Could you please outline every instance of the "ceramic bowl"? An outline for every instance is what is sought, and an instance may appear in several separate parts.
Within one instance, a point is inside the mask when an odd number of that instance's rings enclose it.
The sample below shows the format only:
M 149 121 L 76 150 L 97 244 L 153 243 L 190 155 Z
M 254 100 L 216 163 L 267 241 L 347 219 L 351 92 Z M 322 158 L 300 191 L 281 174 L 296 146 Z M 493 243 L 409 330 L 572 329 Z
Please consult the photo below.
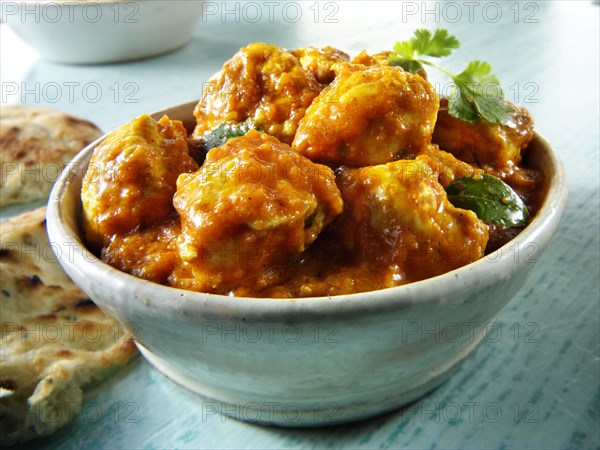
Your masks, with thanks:
M 26 42 L 39 52 L 44 59 L 56 62 L 74 64 L 90 64 L 118 62 L 144 58 L 164 53 L 178 48 L 186 44 L 191 38 L 194 27 L 202 12 L 202 0 L 174 0 L 108 1 L 104 0 L 88 1 L 84 0 L 66 1 L 39 0 L 34 2 L 6 2 L 2 7 L 3 20 Z
M 437 277 L 406 285 L 377 291 L 324 298 L 280 299 L 237 298 L 186 291 L 155 284 L 123 273 L 102 262 L 86 249 L 81 236 L 81 180 L 98 140 L 81 152 L 57 182 L 51 195 L 47 218 L 50 239 L 66 272 L 99 306 L 131 331 L 142 354 L 164 375 L 203 397 L 202 414 L 222 413 L 244 420 L 288 426 L 312 426 L 357 420 L 397 408 L 423 395 L 440 384 L 463 362 L 483 338 L 492 333 L 494 317 L 520 289 L 555 231 L 566 204 L 565 170 L 548 143 L 537 134 L 529 149 L 531 161 L 543 171 L 548 181 L 548 193 L 543 205 L 531 222 L 518 236 L 499 250 L 476 262 Z M 194 102 L 155 114 L 183 120 L 189 128 L 194 126 L 192 113 Z

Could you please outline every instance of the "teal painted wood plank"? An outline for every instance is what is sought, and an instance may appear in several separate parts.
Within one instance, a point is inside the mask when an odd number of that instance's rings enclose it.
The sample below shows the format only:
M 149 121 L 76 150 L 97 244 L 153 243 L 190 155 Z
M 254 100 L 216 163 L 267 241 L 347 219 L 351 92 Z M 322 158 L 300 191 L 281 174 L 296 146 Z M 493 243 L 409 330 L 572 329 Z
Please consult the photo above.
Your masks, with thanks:
M 498 317 L 499 337 L 490 335 L 450 380 L 426 397 L 402 410 L 355 424 L 321 429 L 296 430 L 264 427 L 236 421 L 215 413 L 211 406 L 163 378 L 140 359 L 118 375 L 88 392 L 83 413 L 69 426 L 44 442 L 36 442 L 24 448 L 56 447 L 61 448 L 362 448 L 600 448 L 599 421 L 600 399 L 600 224 L 599 169 L 599 8 L 597 2 L 475 2 L 473 20 L 469 19 L 467 2 L 451 2 L 459 7 L 462 17 L 453 23 L 451 6 L 441 3 L 407 2 L 323 2 L 317 5 L 321 15 L 314 21 L 312 2 L 301 3 L 302 18 L 296 23 L 277 17 L 271 24 L 265 17 L 257 23 L 226 21 L 211 16 L 198 25 L 193 42 L 180 51 L 154 59 L 127 64 L 99 66 L 63 66 L 37 61 L 23 74 L 14 67 L 26 62 L 6 59 L 6 46 L 16 39 L 2 24 L 2 83 L 30 86 L 48 83 L 97 83 L 103 93 L 96 103 L 84 102 L 78 90 L 73 101 L 63 94 L 56 102 L 30 95 L 25 101 L 58 108 L 96 121 L 104 130 L 112 129 L 133 116 L 199 97 L 203 84 L 239 47 L 257 39 L 293 48 L 306 45 L 335 45 L 354 54 L 365 48 L 374 52 L 391 46 L 395 40 L 408 37 L 417 26 L 444 26 L 461 39 L 462 48 L 447 63 L 457 70 L 472 58 L 488 59 L 501 80 L 508 98 L 517 100 L 532 111 L 538 131 L 552 142 L 566 165 L 570 196 L 563 223 L 523 289 Z M 323 14 L 335 10 L 336 23 L 326 23 Z M 496 23 L 492 19 L 497 4 L 502 14 Z

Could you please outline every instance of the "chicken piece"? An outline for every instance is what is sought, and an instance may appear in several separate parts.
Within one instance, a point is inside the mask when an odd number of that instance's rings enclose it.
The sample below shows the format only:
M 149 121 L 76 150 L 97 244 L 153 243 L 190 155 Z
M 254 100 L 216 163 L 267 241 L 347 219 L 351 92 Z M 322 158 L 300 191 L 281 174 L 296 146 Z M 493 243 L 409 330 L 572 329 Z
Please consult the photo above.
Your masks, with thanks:
M 367 66 L 380 65 L 389 66 L 389 56 L 393 53 L 390 51 L 382 51 L 371 55 L 364 50 L 351 60 L 351 64 L 361 64 Z M 424 80 L 428 81 L 427 73 L 423 67 L 416 73 L 421 76 Z
M 337 75 L 334 81 L 325 88 L 309 108 L 300 123 L 293 145 L 299 152 L 314 161 L 331 165 L 345 165 L 360 166 L 380 164 L 415 155 L 430 142 L 437 115 L 438 98 L 434 88 L 421 77 L 404 71 L 400 68 L 380 65 L 368 67 L 358 64 L 337 64 L 335 68 Z
M 321 87 L 314 77 L 303 68 L 298 58 L 288 51 L 276 46 L 262 43 L 253 43 L 241 49 L 206 85 L 201 99 L 194 112 L 197 122 L 194 136 L 199 136 L 203 133 L 213 129 L 223 123 L 238 123 L 250 118 L 258 128 L 288 144 L 292 142 L 299 122 L 304 115 L 306 109 L 320 92 Z
M 456 158 L 453 154 L 440 150 L 438 146 L 430 143 L 416 159 L 429 165 L 434 172 L 439 174 L 437 179 L 444 188 L 457 178 L 484 172 L 483 171 Z
M 98 249 L 107 244 L 112 235 L 127 233 L 140 227 L 147 227 L 162 221 L 175 212 L 172 202 L 172 198 L 175 191 L 177 178 L 181 173 L 194 171 L 198 169 L 196 162 L 190 157 L 186 140 L 188 134 L 180 121 L 172 121 L 166 116 L 157 122 L 148 115 L 143 115 L 123 126 L 108 136 L 95 150 L 83 181 L 81 196 L 83 204 L 83 222 L 86 238 L 91 246 Z
M 367 66 L 380 65 L 389 66 L 389 56 L 393 53 L 390 51 L 382 51 L 371 55 L 364 50 L 351 60 L 351 64 L 361 64 Z M 427 74 L 424 68 L 422 66 L 418 73 L 423 79 L 427 81 Z
M 178 180 L 174 204 L 181 217 L 182 233 L 179 242 L 179 252 L 184 264 L 173 277 L 175 286 L 206 292 L 227 293 L 242 286 L 255 290 L 276 281 L 276 266 L 293 260 L 310 245 L 325 226 L 342 211 L 343 206 L 332 169 L 313 163 L 273 137 L 251 130 L 245 136 L 232 139 L 222 146 L 210 150 L 202 169 L 192 174 L 183 174 Z
M 488 238 L 487 226 L 472 212 L 454 207 L 448 200 L 446 193 L 438 180 L 439 174 L 422 160 L 401 160 L 382 165 L 359 168 L 342 168 L 338 175 L 338 182 L 345 205 L 345 213 L 335 223 L 335 227 L 350 253 L 358 256 L 358 264 L 368 261 L 375 267 L 379 266 L 388 286 L 399 285 L 435 276 L 465 265 L 482 257 Z
M 323 85 L 327 85 L 331 83 L 335 77 L 335 73 L 333 69 L 334 64 L 341 62 L 349 62 L 349 55 L 333 47 L 328 46 L 322 48 L 306 47 L 292 51 L 292 54 L 298 57 L 302 66 L 306 71 L 314 76 L 317 81 Z
M 366 66 L 381 65 L 389 65 L 388 63 L 389 55 L 393 52 L 389 51 L 385 51 L 379 52 L 375 54 L 369 54 L 364 50 L 356 56 L 351 60 L 351 63 L 356 64 L 361 64 Z
M 440 102 L 440 107 L 432 141 L 461 160 L 479 166 L 487 172 L 504 179 L 513 172 L 521 161 L 521 151 L 526 148 L 533 136 L 533 120 L 527 110 L 507 102 L 511 109 L 510 114 L 511 120 L 507 125 L 494 124 L 481 120 L 475 124 L 465 122 L 451 116 L 448 111 L 448 100 L 444 97 Z
M 177 266 L 181 264 L 177 246 L 177 239 L 180 233 L 180 222 L 178 218 L 174 218 L 147 229 L 136 231 L 123 235 L 114 235 L 102 252 L 102 260 L 120 270 L 140 278 L 163 284 L 167 284 L 171 275 Z
M 456 179 L 464 176 L 485 173 L 482 169 L 468 164 L 459 160 L 450 153 L 440 150 L 435 144 L 431 144 L 416 160 L 424 162 L 430 166 L 434 172 L 439 173 L 438 180 L 444 188 Z M 508 176 L 504 180 L 515 190 L 525 203 L 530 213 L 534 214 L 539 208 L 537 201 L 540 197 L 539 193 L 543 180 L 539 172 L 519 167 L 515 168 L 514 172 Z M 522 230 L 518 227 L 509 227 L 496 224 L 487 223 L 489 238 L 486 248 L 486 254 L 496 250 L 513 238 Z

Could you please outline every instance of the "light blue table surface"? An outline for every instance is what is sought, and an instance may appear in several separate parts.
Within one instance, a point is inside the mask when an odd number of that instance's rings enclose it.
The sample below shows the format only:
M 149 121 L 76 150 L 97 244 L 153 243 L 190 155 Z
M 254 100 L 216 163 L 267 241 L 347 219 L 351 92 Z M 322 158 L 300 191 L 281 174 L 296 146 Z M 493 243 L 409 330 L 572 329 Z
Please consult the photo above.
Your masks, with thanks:
M 529 108 L 535 118 L 537 130 L 552 143 L 566 166 L 570 195 L 567 210 L 555 238 L 535 268 L 527 284 L 497 318 L 501 335 L 489 336 L 453 377 L 434 392 L 407 408 L 363 422 L 329 428 L 301 430 L 259 426 L 240 422 L 212 412 L 201 400 L 162 377 L 140 358 L 111 379 L 87 391 L 84 409 L 74 423 L 47 440 L 33 443 L 26 448 L 340 448 L 600 448 L 599 421 L 600 400 L 599 319 L 600 234 L 599 215 L 599 3 L 586 1 L 424 3 L 420 2 L 298 2 L 291 6 L 303 16 L 295 23 L 281 13 L 290 1 L 268 6 L 266 2 L 255 2 L 264 12 L 262 20 L 250 24 L 241 12 L 245 3 L 238 3 L 240 21 L 231 13 L 223 19 L 217 14 L 200 20 L 191 43 L 183 49 L 157 58 L 125 64 L 96 66 L 65 66 L 42 61 L 4 25 L 0 26 L 2 102 L 14 103 L 21 100 L 55 108 L 89 119 L 107 131 L 142 113 L 157 110 L 199 97 L 203 83 L 240 47 L 251 41 L 265 41 L 288 47 L 334 45 L 354 55 L 361 50 L 376 51 L 390 48 L 396 40 L 410 36 L 416 27 L 446 27 L 461 40 L 462 46 L 446 63 L 458 71 L 471 59 L 484 59 L 491 63 L 505 90 L 506 97 Z M 58 98 L 43 93 L 50 82 L 64 87 L 69 82 L 80 83 L 71 99 L 66 88 Z M 102 92 L 96 102 L 84 97 L 83 87 L 95 82 Z M 267 15 L 268 7 L 275 7 L 272 23 Z M 221 1 L 211 5 L 222 9 Z M 236 3 L 226 5 L 234 10 Z

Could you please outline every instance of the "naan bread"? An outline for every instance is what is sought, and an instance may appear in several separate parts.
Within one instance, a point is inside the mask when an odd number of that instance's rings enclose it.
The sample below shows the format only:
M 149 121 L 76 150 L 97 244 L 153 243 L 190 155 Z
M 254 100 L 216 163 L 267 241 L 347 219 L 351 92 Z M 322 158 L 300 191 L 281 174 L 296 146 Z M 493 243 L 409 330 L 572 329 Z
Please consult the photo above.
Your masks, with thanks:
M 57 111 L 20 104 L 18 105 L 3 105 L 0 109 L 0 162 L 1 168 L 0 191 L 0 206 L 30 202 L 45 199 L 66 163 L 72 159 L 78 152 L 101 135 L 101 131 L 91 123 Z
M 91 300 L 71 282 L 60 266 L 52 250 L 55 245 L 48 242 L 45 224 L 45 207 L 0 223 L 0 267 L 1 279 L 0 302 L 2 343 L 0 349 L 0 444 L 9 445 L 52 433 L 72 420 L 82 407 L 82 387 L 105 377 L 137 354 L 130 336 L 93 304 Z

